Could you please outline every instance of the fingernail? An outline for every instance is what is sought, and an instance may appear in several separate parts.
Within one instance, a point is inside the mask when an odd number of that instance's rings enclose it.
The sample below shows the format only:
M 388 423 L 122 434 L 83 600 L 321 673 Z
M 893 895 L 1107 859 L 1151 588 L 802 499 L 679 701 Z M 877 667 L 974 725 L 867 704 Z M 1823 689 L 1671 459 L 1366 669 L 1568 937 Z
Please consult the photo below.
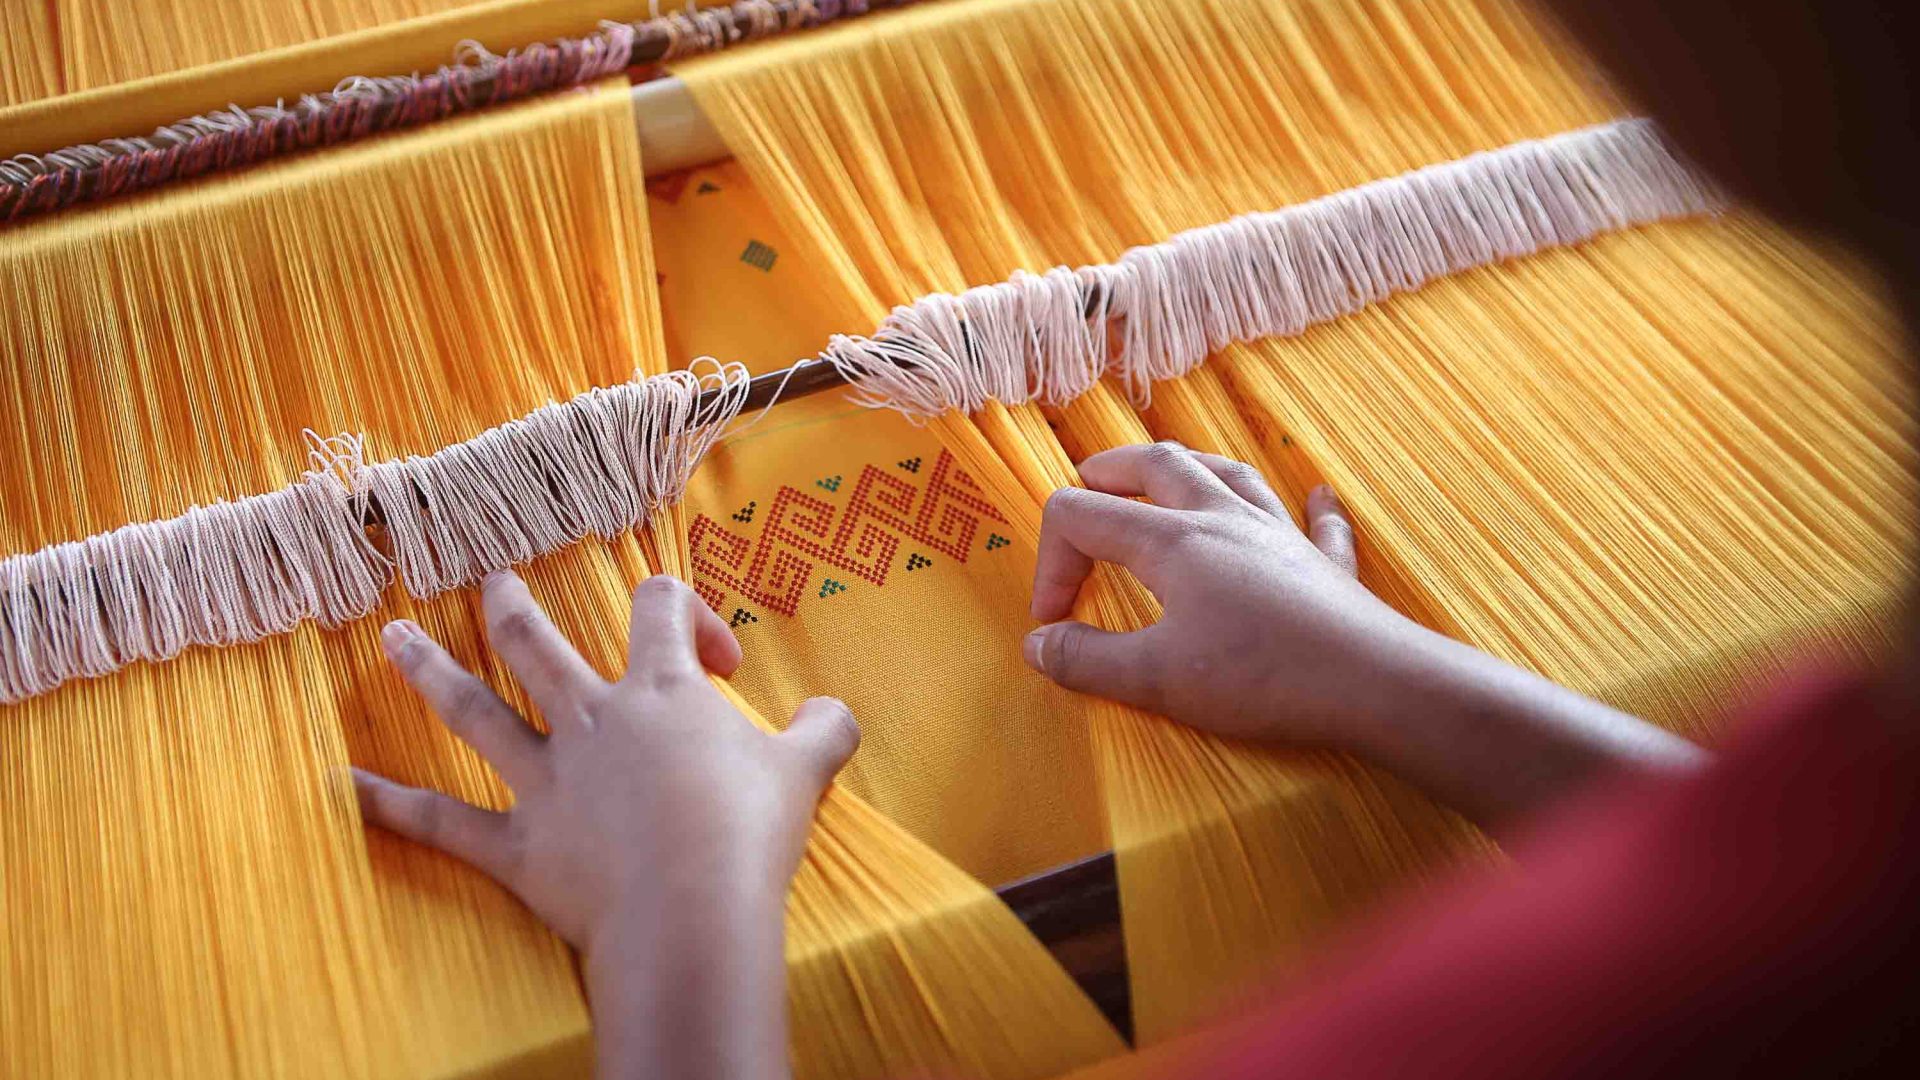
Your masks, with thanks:
M 349 767 L 349 777 L 353 793 L 363 818 L 372 818 L 376 812 L 375 804 L 383 778 L 357 767 Z
M 390 655 L 396 652 L 416 635 L 424 637 L 424 631 L 415 623 L 409 620 L 400 619 L 391 621 L 384 626 L 381 637 L 383 647 Z
M 1038 672 L 1044 674 L 1043 657 L 1043 648 L 1047 627 L 1041 627 L 1029 633 L 1024 639 L 1022 649 L 1023 658 L 1029 667 Z
M 481 585 L 483 589 L 490 588 L 509 581 L 517 579 L 518 575 L 510 568 L 502 568 L 489 572 L 483 579 Z

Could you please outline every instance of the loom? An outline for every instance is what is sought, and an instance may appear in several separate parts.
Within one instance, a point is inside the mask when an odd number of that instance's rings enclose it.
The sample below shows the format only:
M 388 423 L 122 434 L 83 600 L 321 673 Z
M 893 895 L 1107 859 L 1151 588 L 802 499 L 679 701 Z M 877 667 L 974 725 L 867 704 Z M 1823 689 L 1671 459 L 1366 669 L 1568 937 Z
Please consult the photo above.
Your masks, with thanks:
M 682 575 L 736 629 L 748 660 L 727 690 L 752 716 L 781 717 L 812 693 L 840 695 L 863 721 L 864 747 L 826 802 L 789 903 L 789 991 L 798 1075 L 1115 1076 L 1296 970 L 1299 957 L 1430 875 L 1500 854 L 1464 822 L 1391 778 L 1336 755 L 1237 745 L 1047 685 L 1017 660 L 1040 507 L 1086 452 L 1166 437 L 1256 463 L 1291 504 L 1325 479 L 1356 514 L 1366 583 L 1428 625 L 1701 740 L 1715 738 L 1721 702 L 1809 653 L 1858 659 L 1885 643 L 1906 565 L 1915 476 L 1897 319 L 1854 257 L 1726 203 L 1553 28 L 1515 0 L 1209 0 L 1154 6 L 1096 0 L 750 1 L 667 12 L 626 0 L 419 0 L 122 7 L 77 1 L 18 13 L 0 55 L 0 396 L 11 410 L 0 490 L 0 784 L 0 1073 L 11 1075 L 541 1075 L 585 1072 L 590 1024 L 570 953 L 503 892 L 464 866 L 362 827 L 342 771 L 349 762 L 495 806 L 510 795 L 387 671 L 375 638 L 386 618 L 415 618 L 522 708 L 526 702 L 485 648 L 472 581 L 513 564 L 588 658 L 612 671 L 623 654 L 628 590 L 650 572 Z M 1114 629 L 1152 621 L 1153 597 L 1118 573 L 1095 576 L 1081 614 Z

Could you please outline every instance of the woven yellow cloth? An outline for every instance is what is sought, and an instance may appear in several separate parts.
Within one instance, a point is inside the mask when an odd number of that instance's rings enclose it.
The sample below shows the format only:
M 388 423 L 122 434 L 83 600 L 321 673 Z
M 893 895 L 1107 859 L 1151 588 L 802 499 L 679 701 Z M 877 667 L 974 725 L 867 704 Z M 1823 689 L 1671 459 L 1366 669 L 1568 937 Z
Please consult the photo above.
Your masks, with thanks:
M 1106 838 L 1087 745 L 1085 700 L 1054 688 L 1023 665 L 1017 649 L 1025 630 L 1034 551 L 925 428 L 827 393 L 781 405 L 763 417 L 748 416 L 702 466 L 688 492 L 694 583 L 741 639 L 746 661 L 734 684 L 768 716 L 781 723 L 808 695 L 831 694 L 846 701 L 863 724 L 863 746 L 842 780 L 847 787 L 982 881 L 995 885 L 1106 849 Z M 729 163 L 651 181 L 650 208 L 669 352 L 678 361 L 705 354 L 743 359 L 757 370 L 774 370 L 817 348 L 833 330 L 814 275 L 741 169 Z

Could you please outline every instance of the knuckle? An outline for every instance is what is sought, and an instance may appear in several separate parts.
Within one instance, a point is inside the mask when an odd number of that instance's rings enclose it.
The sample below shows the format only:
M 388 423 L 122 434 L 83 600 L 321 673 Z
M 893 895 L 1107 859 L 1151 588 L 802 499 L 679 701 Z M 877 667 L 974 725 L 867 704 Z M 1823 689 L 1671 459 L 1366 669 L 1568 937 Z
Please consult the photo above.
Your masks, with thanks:
M 408 637 L 394 653 L 394 663 L 409 680 L 423 671 L 432 655 L 432 651 L 427 642 L 416 637 Z
M 523 828 L 519 827 L 517 816 L 509 815 L 508 827 L 500 831 L 496 843 L 492 845 L 490 871 L 497 880 L 517 892 L 523 876 L 522 872 L 527 859 L 529 845 Z
M 1056 562 L 1044 562 L 1036 565 L 1035 584 L 1041 587 L 1066 588 L 1078 589 L 1083 579 L 1071 569 Z
M 643 694 L 659 696 L 671 696 L 704 682 L 704 671 L 696 660 L 683 660 L 677 657 L 655 656 L 646 663 L 631 668 L 621 682 Z
M 1233 486 L 1259 489 L 1265 487 L 1265 478 L 1257 468 L 1243 461 L 1229 459 L 1222 467 L 1223 479 Z
M 1068 486 L 1056 490 L 1048 496 L 1043 508 L 1043 516 L 1060 516 L 1074 514 L 1085 508 L 1087 497 L 1091 494 L 1080 487 Z
M 706 685 L 706 679 L 704 671 L 695 657 L 688 656 L 674 662 L 661 665 L 655 670 L 653 682 L 655 686 L 663 692 L 676 693 Z
M 1085 634 L 1079 625 L 1069 623 L 1057 626 L 1047 633 L 1044 639 L 1044 653 L 1042 665 L 1045 671 L 1057 681 L 1066 682 L 1080 677 L 1085 647 Z
M 1316 532 L 1323 542 L 1333 542 L 1345 545 L 1351 545 L 1354 534 L 1351 524 L 1341 516 L 1327 514 L 1320 517 L 1316 523 Z
M 1169 470 L 1177 468 L 1187 460 L 1187 452 L 1180 444 L 1168 441 L 1160 441 L 1148 445 L 1142 452 L 1143 459 L 1148 466 L 1156 469 Z
M 1161 544 L 1170 557 L 1180 559 L 1196 556 L 1209 546 L 1211 541 L 1211 522 L 1203 515 L 1183 515 L 1167 529 L 1165 536 L 1161 538 Z
M 633 599 L 637 602 L 647 598 L 660 598 L 671 597 L 682 591 L 685 587 L 679 580 L 671 575 L 657 574 L 640 581 L 634 590 Z
M 476 716 L 490 704 L 491 691 L 475 677 L 463 673 L 463 677 L 449 691 L 442 717 L 450 726 L 467 727 Z
M 488 622 L 490 636 L 494 639 L 515 642 L 522 642 L 532 639 L 536 633 L 541 617 L 533 610 L 526 607 L 517 607 L 495 614 Z
M 419 792 L 411 796 L 411 805 L 407 812 L 407 818 L 414 833 L 421 841 L 436 846 L 442 846 L 448 826 L 446 806 L 443 800 L 429 793 Z

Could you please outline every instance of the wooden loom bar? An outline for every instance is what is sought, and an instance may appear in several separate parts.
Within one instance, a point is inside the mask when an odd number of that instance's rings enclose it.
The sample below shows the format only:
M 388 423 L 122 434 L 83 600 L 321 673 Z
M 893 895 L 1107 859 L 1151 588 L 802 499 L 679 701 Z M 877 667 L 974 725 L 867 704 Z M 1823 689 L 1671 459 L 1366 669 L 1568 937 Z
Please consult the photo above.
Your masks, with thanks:
M 1131 1002 L 1114 853 L 1104 852 L 1004 885 L 994 891 L 1047 949 L 1127 1041 L 1132 1042 Z
M 180 121 L 149 134 L 109 139 L 0 160 L 0 225 L 77 204 L 102 200 L 212 173 L 228 171 L 284 155 L 410 127 L 576 85 L 622 71 L 654 71 L 668 61 L 907 4 L 915 0 L 738 0 L 734 3 L 607 27 L 582 37 L 532 43 L 501 56 L 452 63 L 426 75 L 397 75 L 358 81 L 358 86 L 309 95 L 292 106 L 233 107 Z M 681 87 L 684 102 L 664 97 L 679 114 L 660 118 L 662 130 L 689 123 L 705 125 Z M 679 166 L 667 155 L 655 171 L 670 171 Z M 708 150 L 704 161 L 728 156 Z M 636 104 L 650 100 L 647 94 L 635 93 Z M 640 115 L 642 133 L 652 126 Z

